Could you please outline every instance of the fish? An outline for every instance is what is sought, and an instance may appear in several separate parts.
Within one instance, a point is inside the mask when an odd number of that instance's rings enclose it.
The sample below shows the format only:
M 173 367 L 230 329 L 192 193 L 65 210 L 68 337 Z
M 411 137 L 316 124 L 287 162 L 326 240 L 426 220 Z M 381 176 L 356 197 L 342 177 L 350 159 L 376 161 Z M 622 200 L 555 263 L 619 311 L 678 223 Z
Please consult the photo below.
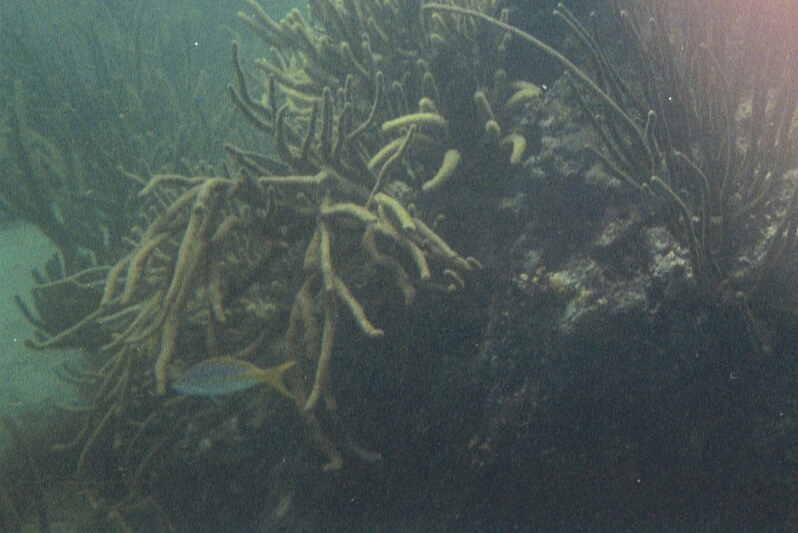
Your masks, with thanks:
M 295 366 L 295 362 L 291 361 L 274 367 L 262 368 L 248 362 L 231 357 L 218 357 L 205 360 L 191 367 L 172 383 L 172 390 L 179 394 L 190 396 L 203 396 L 213 398 L 227 395 L 246 390 L 262 384 L 268 385 L 282 395 L 289 399 L 294 400 L 293 396 L 282 382 L 282 377 L 285 372 Z

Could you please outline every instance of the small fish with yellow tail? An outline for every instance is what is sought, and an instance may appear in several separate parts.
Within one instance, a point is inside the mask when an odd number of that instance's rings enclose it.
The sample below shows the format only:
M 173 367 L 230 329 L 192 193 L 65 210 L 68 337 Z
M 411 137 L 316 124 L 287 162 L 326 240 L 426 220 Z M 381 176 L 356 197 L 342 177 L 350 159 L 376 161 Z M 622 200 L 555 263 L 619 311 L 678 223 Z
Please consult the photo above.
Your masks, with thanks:
M 172 389 L 176 392 L 183 395 L 204 396 L 213 398 L 246 390 L 261 384 L 267 384 L 288 399 L 294 399 L 290 392 L 282 382 L 282 377 L 285 372 L 294 366 L 296 362 L 288 362 L 278 366 L 269 368 L 261 368 L 251 363 L 230 357 L 219 357 L 205 360 L 191 367 L 176 380 L 172 383 Z

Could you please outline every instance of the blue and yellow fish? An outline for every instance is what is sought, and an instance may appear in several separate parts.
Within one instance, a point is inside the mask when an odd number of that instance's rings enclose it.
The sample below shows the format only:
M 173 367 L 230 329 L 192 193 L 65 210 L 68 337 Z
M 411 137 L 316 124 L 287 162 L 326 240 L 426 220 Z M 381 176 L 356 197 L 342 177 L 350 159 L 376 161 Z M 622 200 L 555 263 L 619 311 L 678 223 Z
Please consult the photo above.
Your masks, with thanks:
M 212 397 L 222 396 L 249 389 L 260 384 L 267 384 L 287 398 L 294 399 L 290 392 L 282 382 L 282 375 L 296 364 L 293 362 L 288 362 L 272 368 L 261 368 L 251 363 L 230 357 L 219 357 L 205 360 L 191 367 L 172 383 L 172 389 L 179 394 Z

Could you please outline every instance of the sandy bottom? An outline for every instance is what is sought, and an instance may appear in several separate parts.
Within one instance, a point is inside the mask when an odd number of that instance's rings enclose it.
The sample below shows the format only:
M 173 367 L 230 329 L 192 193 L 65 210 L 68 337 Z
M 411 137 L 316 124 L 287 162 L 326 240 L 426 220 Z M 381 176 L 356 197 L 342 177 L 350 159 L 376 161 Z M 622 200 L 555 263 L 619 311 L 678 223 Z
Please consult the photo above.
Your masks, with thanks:
M 55 253 L 54 246 L 35 228 L 21 223 L 0 227 L 0 273 L 2 277 L 0 284 L 0 416 L 9 416 L 13 419 L 24 417 L 26 413 L 57 403 L 69 403 L 75 400 L 71 386 L 58 378 L 56 372 L 66 361 L 76 358 L 77 353 L 69 351 L 51 351 L 39 352 L 25 347 L 25 340 L 33 337 L 34 328 L 24 317 L 15 303 L 14 296 L 18 294 L 26 301 L 30 303 L 30 291 L 33 286 L 32 269 L 42 267 L 47 259 Z

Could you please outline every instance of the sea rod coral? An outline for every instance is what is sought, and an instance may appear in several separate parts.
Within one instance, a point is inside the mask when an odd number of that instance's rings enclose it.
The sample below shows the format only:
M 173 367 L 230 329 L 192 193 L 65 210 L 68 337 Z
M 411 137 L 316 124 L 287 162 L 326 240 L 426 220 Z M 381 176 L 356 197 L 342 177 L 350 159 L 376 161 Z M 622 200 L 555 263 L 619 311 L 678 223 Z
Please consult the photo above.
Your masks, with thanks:
M 493 170 L 518 164 L 524 156 L 527 132 L 513 121 L 513 111 L 539 98 L 534 85 L 508 75 L 504 67 L 510 32 L 481 28 L 468 16 L 447 13 L 423 14 L 420 2 L 309 2 L 309 21 L 298 10 L 275 22 L 256 2 L 248 0 L 249 11 L 239 16 L 269 47 L 250 71 L 237 44 L 230 49 L 235 81 L 227 91 L 241 114 L 273 143 L 274 153 L 262 153 L 229 143 L 225 148 L 239 170 L 218 175 L 155 175 L 140 192 L 140 218 L 127 240 L 129 247 L 115 264 L 44 283 L 34 291 L 42 337 L 34 347 L 78 346 L 87 349 L 88 370 L 75 370 L 68 375 L 87 395 L 85 426 L 69 446 L 81 446 L 79 469 L 84 468 L 92 450 L 111 431 L 115 441 L 141 446 L 158 416 L 185 403 L 168 396 L 170 381 L 182 370 L 204 359 L 228 355 L 269 365 L 292 360 L 298 369 L 288 378 L 297 412 L 332 470 L 343 466 L 342 448 L 367 460 L 376 457 L 345 437 L 331 438 L 325 426 L 335 422 L 334 349 L 339 329 L 351 323 L 366 337 L 388 343 L 377 310 L 385 306 L 411 306 L 419 292 L 444 295 L 464 289 L 480 262 L 455 252 L 439 229 L 435 203 L 448 200 L 455 180 L 465 187 L 490 186 L 481 180 Z M 48 302 L 67 292 L 83 300 L 83 314 L 65 327 L 48 327 Z M 467 3 L 471 7 L 506 21 L 509 12 L 488 1 Z M 156 439 L 136 469 L 141 473 L 164 441 Z M 317 417 L 321 405 L 332 416 Z

